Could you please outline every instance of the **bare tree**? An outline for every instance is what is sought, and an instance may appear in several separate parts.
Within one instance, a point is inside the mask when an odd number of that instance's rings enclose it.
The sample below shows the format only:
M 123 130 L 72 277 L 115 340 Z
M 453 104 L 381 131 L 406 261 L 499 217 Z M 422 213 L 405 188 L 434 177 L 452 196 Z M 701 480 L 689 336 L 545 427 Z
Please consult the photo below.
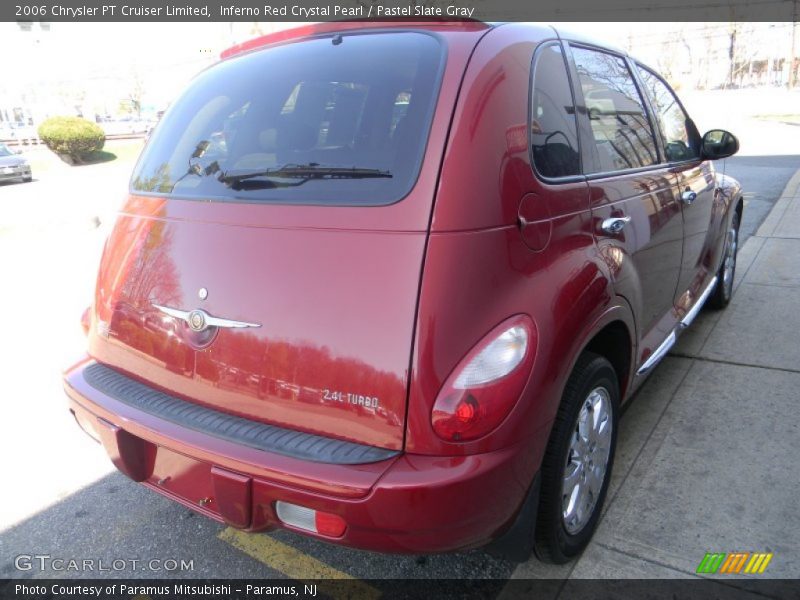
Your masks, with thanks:
M 745 23 L 735 23 L 731 22 L 729 26 L 727 39 L 728 47 L 729 72 L 726 87 L 734 87 L 741 85 L 744 74 L 750 71 L 750 66 L 758 51 L 759 45 L 753 41 L 753 26 Z
M 130 88 L 127 97 L 131 112 L 136 114 L 137 118 L 141 116 L 142 106 L 142 102 L 145 92 L 145 86 L 138 70 L 134 68 L 131 73 Z

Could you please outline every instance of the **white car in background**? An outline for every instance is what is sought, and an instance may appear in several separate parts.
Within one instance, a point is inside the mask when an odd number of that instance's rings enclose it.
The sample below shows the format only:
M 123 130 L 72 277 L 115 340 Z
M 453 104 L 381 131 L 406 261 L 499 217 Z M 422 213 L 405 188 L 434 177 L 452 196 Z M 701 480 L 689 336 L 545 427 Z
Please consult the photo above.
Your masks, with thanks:
M 98 123 L 103 129 L 107 136 L 122 135 L 131 135 L 144 134 L 148 132 L 151 126 L 148 121 L 137 118 L 129 117 L 127 118 L 102 120 Z
M 38 133 L 35 126 L 21 122 L 5 122 L 0 124 L 0 141 L 14 141 L 20 144 L 29 144 L 31 145 L 39 143 Z

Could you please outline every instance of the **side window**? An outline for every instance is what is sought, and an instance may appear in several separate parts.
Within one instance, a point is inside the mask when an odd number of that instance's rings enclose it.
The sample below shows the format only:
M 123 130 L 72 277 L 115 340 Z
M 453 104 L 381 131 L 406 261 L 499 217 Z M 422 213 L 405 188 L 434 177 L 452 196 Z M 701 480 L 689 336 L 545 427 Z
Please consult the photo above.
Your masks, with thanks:
M 411 90 L 406 90 L 397 94 L 393 105 L 390 128 L 390 135 L 394 136 L 399 124 L 406 118 L 411 97 Z M 402 124 L 399 129 L 402 130 Z
M 573 47 L 572 51 L 585 101 L 599 161 L 597 171 L 603 172 L 650 166 L 658 162 L 655 140 L 645 107 L 628 66 L 622 58 L 605 52 L 577 47 Z
M 538 50 L 533 69 L 533 84 L 531 98 L 530 132 L 533 161 L 537 172 L 544 177 L 560 177 L 581 174 L 574 103 L 567 73 L 565 59 L 559 43 L 550 43 Z
M 645 89 L 651 100 L 657 113 L 667 161 L 679 161 L 700 157 L 700 141 L 697 132 L 672 91 L 657 75 L 642 67 L 638 67 L 639 73 Z

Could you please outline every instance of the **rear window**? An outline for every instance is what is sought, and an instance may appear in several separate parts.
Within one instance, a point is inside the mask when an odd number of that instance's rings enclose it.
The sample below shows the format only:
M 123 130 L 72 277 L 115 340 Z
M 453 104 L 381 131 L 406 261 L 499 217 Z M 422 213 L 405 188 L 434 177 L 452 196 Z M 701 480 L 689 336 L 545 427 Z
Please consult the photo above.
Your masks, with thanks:
M 191 198 L 282 203 L 342 205 L 382 205 L 398 201 L 410 191 L 419 171 L 436 100 L 443 61 L 442 47 L 435 37 L 419 32 L 332 35 L 270 48 L 225 61 L 200 74 L 159 123 L 130 180 L 132 191 Z

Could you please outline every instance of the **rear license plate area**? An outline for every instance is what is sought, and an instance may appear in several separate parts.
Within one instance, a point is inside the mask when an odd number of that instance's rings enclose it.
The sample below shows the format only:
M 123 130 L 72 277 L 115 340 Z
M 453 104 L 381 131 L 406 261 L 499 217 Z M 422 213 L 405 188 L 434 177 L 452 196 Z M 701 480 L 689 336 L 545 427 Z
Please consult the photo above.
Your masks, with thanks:
M 222 520 L 219 509 L 218 502 L 214 496 L 214 487 L 211 475 L 211 465 L 191 458 L 164 447 L 158 447 L 152 475 L 147 479 L 147 483 L 162 493 L 173 497 L 182 503 L 218 520 Z
M 163 447 L 158 447 L 152 475 L 147 479 L 146 484 L 160 492 L 205 515 L 237 528 L 247 528 L 251 525 L 252 503 L 252 478 L 200 461 Z

